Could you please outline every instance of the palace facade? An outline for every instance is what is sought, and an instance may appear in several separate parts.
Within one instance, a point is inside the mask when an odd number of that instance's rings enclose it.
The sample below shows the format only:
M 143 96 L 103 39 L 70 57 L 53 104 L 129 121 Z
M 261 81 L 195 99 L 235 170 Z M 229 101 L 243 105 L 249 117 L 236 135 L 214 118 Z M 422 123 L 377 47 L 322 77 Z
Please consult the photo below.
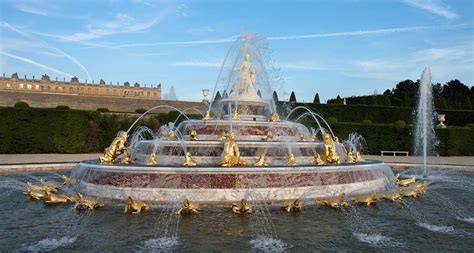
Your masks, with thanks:
M 38 80 L 35 79 L 19 78 L 17 73 L 15 73 L 9 78 L 5 77 L 5 73 L 0 80 L 0 90 L 35 92 L 46 94 L 64 94 L 82 96 L 106 97 L 142 99 L 155 100 L 161 100 L 161 83 L 155 87 L 141 87 L 140 84 L 136 83 L 131 86 L 129 82 L 125 82 L 123 85 L 112 85 L 112 83 L 106 84 L 104 80 L 100 80 L 98 84 L 90 83 L 81 83 L 77 77 L 72 77 L 70 81 L 66 83 L 66 80 L 60 81 L 56 80 L 52 81 L 49 76 L 45 74 Z

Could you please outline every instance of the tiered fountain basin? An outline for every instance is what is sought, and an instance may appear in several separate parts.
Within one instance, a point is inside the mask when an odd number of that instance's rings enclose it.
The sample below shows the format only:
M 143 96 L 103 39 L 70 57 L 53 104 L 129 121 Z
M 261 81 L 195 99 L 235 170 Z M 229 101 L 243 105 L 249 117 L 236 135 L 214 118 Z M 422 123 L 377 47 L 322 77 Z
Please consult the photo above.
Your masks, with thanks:
M 366 194 L 386 191 L 394 187 L 393 174 L 389 166 L 382 162 L 376 161 L 366 161 L 355 164 L 325 165 L 319 166 L 303 165 L 299 166 L 243 167 L 231 167 L 205 166 L 193 167 L 129 165 L 101 165 L 95 160 L 81 162 L 74 171 L 72 177 L 82 179 L 78 182 L 80 191 L 88 195 L 105 199 L 124 201 L 129 195 L 148 202 L 168 204 L 175 203 L 185 198 L 201 204 L 225 204 L 243 199 L 247 199 L 257 202 L 261 201 L 278 203 L 284 201 L 298 198 L 303 201 L 309 201 L 341 195 Z

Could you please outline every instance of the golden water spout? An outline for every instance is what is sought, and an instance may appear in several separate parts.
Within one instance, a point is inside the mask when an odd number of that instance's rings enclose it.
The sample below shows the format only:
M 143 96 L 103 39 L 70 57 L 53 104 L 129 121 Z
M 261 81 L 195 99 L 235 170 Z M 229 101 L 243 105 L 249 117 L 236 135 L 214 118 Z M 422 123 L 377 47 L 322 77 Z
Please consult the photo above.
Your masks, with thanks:
M 146 165 L 158 165 L 156 154 L 156 153 L 153 152 L 149 157 L 146 163 Z
M 149 205 L 148 205 L 142 201 L 137 199 L 134 199 L 130 196 L 128 196 L 128 201 L 126 206 L 124 210 L 124 213 L 129 213 L 135 215 L 135 214 L 139 214 L 142 210 L 147 211 L 150 209 Z
M 269 121 L 272 122 L 276 122 L 280 121 L 280 119 L 278 115 L 279 114 L 277 114 L 273 112 L 272 112 L 269 117 Z
M 103 164 L 111 164 L 117 161 L 118 160 L 120 155 L 125 147 L 125 143 L 127 139 L 128 135 L 125 131 L 120 131 L 118 135 L 112 142 L 109 147 L 107 147 L 104 151 L 104 155 L 99 157 L 100 163 Z
M 315 153 L 313 157 L 313 159 L 312 163 L 316 165 L 323 165 L 324 163 L 323 159 L 322 161 L 320 154 L 319 156 L 319 153 Z
M 271 141 L 273 139 L 273 135 L 271 131 L 269 130 L 266 132 L 265 141 Z
M 297 165 L 297 161 L 295 155 L 293 154 L 289 154 L 287 162 L 288 165 L 293 166 Z
M 192 130 L 190 134 L 190 138 L 192 141 L 196 141 L 198 140 L 198 136 L 196 130 Z
M 282 209 L 289 213 L 294 212 L 300 212 L 302 208 L 302 204 L 300 200 L 298 199 L 297 199 L 293 201 L 288 201 L 283 204 Z
M 187 199 L 186 198 L 182 205 L 180 209 L 175 213 L 178 215 L 185 215 L 194 214 L 198 213 L 200 209 L 194 204 Z
M 240 202 L 236 203 L 232 203 L 231 209 L 233 213 L 238 214 L 244 214 L 248 213 L 248 214 L 252 213 L 252 209 L 250 204 L 245 200 L 247 199 L 242 199 Z
M 197 166 L 197 164 L 192 158 L 190 152 L 186 152 L 185 155 L 184 164 L 182 164 L 186 167 L 192 167 Z
M 266 156 L 263 152 L 259 157 L 258 161 L 254 163 L 254 166 L 260 167 L 264 167 L 269 165 L 268 164 L 266 161 Z

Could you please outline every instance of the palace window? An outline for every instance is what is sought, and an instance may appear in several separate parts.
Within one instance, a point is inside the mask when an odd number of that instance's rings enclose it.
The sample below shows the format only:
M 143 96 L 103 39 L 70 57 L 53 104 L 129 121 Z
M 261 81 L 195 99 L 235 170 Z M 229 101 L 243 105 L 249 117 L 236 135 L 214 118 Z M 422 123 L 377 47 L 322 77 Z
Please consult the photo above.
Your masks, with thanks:
M 80 89 L 81 94 L 82 93 L 84 93 L 84 88 L 82 86 Z
M 39 88 L 39 85 L 35 85 L 35 89 L 38 90 L 39 90 L 40 86 Z
M 31 89 L 32 87 L 32 85 L 31 84 L 27 84 L 27 89 Z
M 24 84 L 22 83 L 20 83 L 19 86 L 19 88 L 23 89 L 24 88 Z
M 10 88 L 12 86 L 8 83 L 7 82 L 6 87 Z

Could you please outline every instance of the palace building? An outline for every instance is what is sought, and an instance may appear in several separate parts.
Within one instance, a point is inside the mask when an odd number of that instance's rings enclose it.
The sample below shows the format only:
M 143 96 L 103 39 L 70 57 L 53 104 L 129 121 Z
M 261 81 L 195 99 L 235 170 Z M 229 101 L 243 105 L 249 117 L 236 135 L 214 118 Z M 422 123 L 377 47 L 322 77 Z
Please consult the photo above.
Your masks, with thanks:
M 134 99 L 161 100 L 161 84 L 154 87 L 141 87 L 140 84 L 136 83 L 132 85 L 128 82 L 124 82 L 123 86 L 119 85 L 112 85 L 112 83 L 106 84 L 104 80 L 100 80 L 98 84 L 90 83 L 81 83 L 77 77 L 72 77 L 70 81 L 66 83 L 66 80 L 60 81 L 56 80 L 52 81 L 49 76 L 45 74 L 38 80 L 33 77 L 32 79 L 22 78 L 24 79 L 19 78 L 17 73 L 15 73 L 9 78 L 5 77 L 5 73 L 0 80 L 0 90 L 16 91 L 20 92 L 22 91 L 46 94 L 58 94 L 84 96 L 97 97 L 133 98 Z

